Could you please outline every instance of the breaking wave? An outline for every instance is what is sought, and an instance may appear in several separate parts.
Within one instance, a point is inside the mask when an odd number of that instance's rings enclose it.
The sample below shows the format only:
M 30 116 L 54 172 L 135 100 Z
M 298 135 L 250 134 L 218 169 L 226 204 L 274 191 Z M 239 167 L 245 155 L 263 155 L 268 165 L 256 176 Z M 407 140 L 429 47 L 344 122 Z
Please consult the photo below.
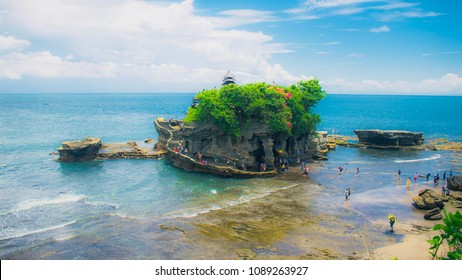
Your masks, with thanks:
M 400 163 L 415 162 L 427 161 L 434 160 L 441 158 L 441 156 L 440 154 L 436 154 L 436 155 L 426 158 L 417 159 L 405 160 L 396 160 L 393 162 L 397 163 Z

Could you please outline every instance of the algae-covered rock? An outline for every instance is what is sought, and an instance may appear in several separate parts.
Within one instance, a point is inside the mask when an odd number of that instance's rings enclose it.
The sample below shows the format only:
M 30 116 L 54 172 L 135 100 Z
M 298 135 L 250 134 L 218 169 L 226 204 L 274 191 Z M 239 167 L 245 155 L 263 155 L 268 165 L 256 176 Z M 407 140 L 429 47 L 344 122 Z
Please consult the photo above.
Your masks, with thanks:
M 67 162 L 73 162 L 90 161 L 95 159 L 98 153 L 98 152 L 102 145 L 100 138 L 94 138 L 88 137 L 84 139 L 76 141 L 63 142 L 61 147 L 58 148 L 59 156 L 58 161 Z
M 447 179 L 447 186 L 450 190 L 455 191 L 462 191 L 462 176 L 457 175 L 452 177 L 451 177 Z
M 433 190 L 429 189 L 424 189 L 420 191 L 419 190 L 419 194 L 413 197 L 414 204 L 416 208 L 426 210 L 430 210 L 436 208 L 444 208 L 444 203 L 441 199 L 438 194 L 436 194 Z
M 434 209 L 426 211 L 424 215 L 424 219 L 429 220 L 441 220 L 442 218 L 441 212 L 440 208 L 434 208 Z

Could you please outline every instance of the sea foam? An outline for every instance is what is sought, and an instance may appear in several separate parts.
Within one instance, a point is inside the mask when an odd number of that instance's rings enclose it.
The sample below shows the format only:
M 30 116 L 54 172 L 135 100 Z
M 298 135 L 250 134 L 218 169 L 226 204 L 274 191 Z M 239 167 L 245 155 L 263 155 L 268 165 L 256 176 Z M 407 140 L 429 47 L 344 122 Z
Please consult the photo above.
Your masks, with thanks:
M 36 234 L 49 231 L 60 229 L 73 224 L 77 222 L 74 219 L 73 221 L 56 225 L 48 227 L 38 229 L 28 230 L 20 230 L 9 232 L 5 232 L 0 235 L 0 240 L 5 240 L 13 238 L 18 238 L 23 237 L 29 235 Z
M 417 162 L 426 161 L 435 160 L 441 158 L 441 156 L 440 154 L 436 154 L 436 155 L 430 157 L 418 159 L 402 160 L 397 160 L 393 161 L 396 163 L 400 163 Z
M 24 201 L 17 204 L 10 212 L 11 213 L 29 210 L 33 208 L 41 207 L 51 205 L 63 204 L 68 203 L 72 203 L 80 201 L 86 198 L 85 197 L 84 195 L 65 194 L 67 195 L 62 195 L 55 198 L 47 199 L 33 199 Z

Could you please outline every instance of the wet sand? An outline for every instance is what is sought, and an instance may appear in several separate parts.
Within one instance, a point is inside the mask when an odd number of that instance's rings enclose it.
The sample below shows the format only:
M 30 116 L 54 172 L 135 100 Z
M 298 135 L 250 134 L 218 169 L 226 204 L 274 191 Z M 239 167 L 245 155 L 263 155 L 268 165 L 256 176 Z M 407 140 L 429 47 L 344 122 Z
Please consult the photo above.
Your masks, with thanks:
M 437 234 L 431 230 L 433 225 L 442 221 L 425 221 L 423 218 L 396 223 L 394 235 L 387 233 L 384 225 L 376 221 L 371 221 L 359 215 L 334 211 L 323 211 L 316 206 L 315 200 L 324 187 L 301 175 L 296 171 L 292 171 L 288 174 L 280 174 L 277 179 L 293 182 L 293 187 L 275 192 L 267 196 L 234 206 L 212 211 L 190 218 L 185 218 L 167 221 L 162 227 L 179 235 L 186 246 L 192 249 L 180 258 L 189 259 L 300 259 L 323 260 L 369 259 L 382 260 L 398 259 L 403 260 L 427 260 L 431 258 L 428 252 L 429 245 L 426 240 Z M 446 208 L 451 211 L 450 206 Z

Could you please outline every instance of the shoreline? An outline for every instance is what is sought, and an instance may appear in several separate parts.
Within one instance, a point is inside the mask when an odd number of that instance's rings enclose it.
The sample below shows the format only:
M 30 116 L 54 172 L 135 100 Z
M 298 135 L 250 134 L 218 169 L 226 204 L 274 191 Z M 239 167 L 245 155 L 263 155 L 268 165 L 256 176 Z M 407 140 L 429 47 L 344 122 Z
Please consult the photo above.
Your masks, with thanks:
M 310 208 L 317 207 L 313 203 L 325 187 L 293 171 L 288 174 L 279 174 L 276 179 L 294 183 L 292 187 L 274 192 L 263 197 L 232 206 L 199 214 L 193 217 L 169 220 L 162 224 L 163 229 L 176 231 L 186 240 L 186 244 L 192 244 L 199 249 L 199 254 L 190 257 L 196 260 L 198 255 L 202 259 L 255 259 L 294 260 L 306 259 L 317 260 L 430 260 L 431 256 L 428 252 L 429 245 L 426 241 L 438 233 L 431 230 L 433 225 L 443 221 L 427 221 L 423 219 L 412 219 L 396 223 L 395 234 L 391 235 L 384 232 L 386 222 L 369 220 L 355 214 L 351 219 L 344 219 L 345 213 L 325 213 Z M 448 203 L 447 211 L 455 210 Z

